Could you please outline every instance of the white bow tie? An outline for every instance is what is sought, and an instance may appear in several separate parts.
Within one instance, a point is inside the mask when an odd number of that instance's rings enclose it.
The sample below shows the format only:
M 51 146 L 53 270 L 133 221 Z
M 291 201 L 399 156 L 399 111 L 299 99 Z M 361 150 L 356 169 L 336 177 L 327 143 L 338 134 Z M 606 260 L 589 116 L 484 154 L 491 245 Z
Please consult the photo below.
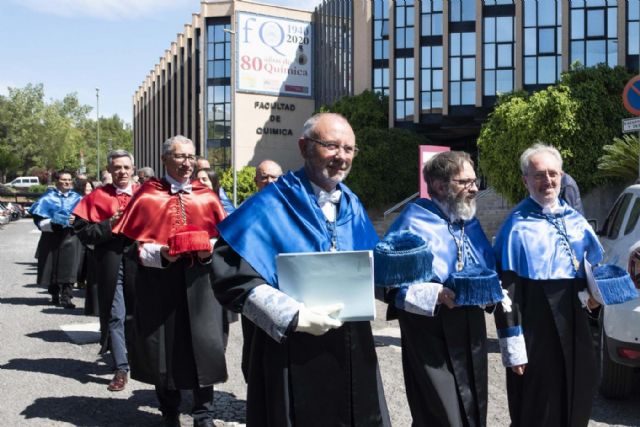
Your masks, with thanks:
M 327 203 L 329 203 L 338 204 L 340 200 L 341 195 L 341 191 L 337 190 L 330 193 L 328 193 L 324 191 L 320 191 L 318 195 L 318 203 L 321 207 Z
M 181 185 L 177 185 L 172 183 L 171 186 L 171 194 L 173 194 L 177 193 L 181 191 L 187 193 L 191 193 L 192 189 L 192 185 L 190 183 L 186 183 Z
M 132 196 L 132 191 L 131 186 L 127 186 L 129 187 L 123 189 L 116 187 L 116 195 L 125 194 Z

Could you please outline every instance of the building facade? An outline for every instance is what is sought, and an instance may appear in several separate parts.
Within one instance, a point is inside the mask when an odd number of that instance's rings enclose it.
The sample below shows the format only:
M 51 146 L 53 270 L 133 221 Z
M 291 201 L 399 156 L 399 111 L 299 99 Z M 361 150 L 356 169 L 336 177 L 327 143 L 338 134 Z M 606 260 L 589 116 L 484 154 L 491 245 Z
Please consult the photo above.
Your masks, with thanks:
M 161 58 L 134 96 L 134 146 L 140 164 L 159 168 L 161 141 L 179 132 L 195 140 L 198 152 L 218 168 L 237 167 L 256 164 L 264 158 L 274 158 L 287 169 L 299 166 L 296 140 L 305 119 L 320 106 L 369 89 L 389 96 L 389 126 L 409 128 L 427 135 L 433 143 L 475 153 L 480 126 L 492 109 L 499 94 L 519 90 L 536 91 L 554 83 L 577 61 L 589 67 L 602 62 L 611 66 L 622 65 L 638 72 L 640 52 L 640 0 L 324 0 L 313 13 L 239 0 L 202 2 L 200 10 Z M 250 40 L 250 34 L 266 34 L 276 31 L 263 50 L 270 51 L 286 36 L 300 48 L 287 56 L 289 64 L 247 49 L 252 43 L 259 47 L 260 39 Z M 265 91 L 260 88 L 274 85 L 259 72 L 246 76 L 243 68 L 253 68 L 260 59 L 291 73 L 280 86 Z M 294 85 L 289 82 L 305 69 L 309 73 Z
M 182 134 L 193 140 L 198 154 L 208 158 L 212 166 L 219 170 L 234 166 L 239 169 L 246 165 L 255 165 L 266 158 L 277 160 L 287 170 L 301 166 L 297 141 L 304 122 L 314 111 L 313 84 L 313 33 L 311 12 L 271 6 L 243 0 L 202 1 L 199 13 L 192 14 L 192 19 L 150 72 L 133 97 L 134 150 L 139 166 L 152 166 L 157 171 L 163 171 L 160 159 L 162 142 L 173 135 Z
M 356 63 L 371 58 L 371 89 L 389 95 L 389 126 L 410 128 L 428 135 L 434 144 L 476 152 L 475 144 L 481 125 L 494 105 L 499 94 L 517 90 L 536 91 L 558 82 L 561 72 L 566 71 L 577 61 L 586 66 L 604 63 L 612 67 L 620 64 L 638 72 L 640 0 L 407 0 L 364 0 L 372 15 L 364 22 L 372 31 L 369 53 L 359 47 L 354 50 Z M 356 18 L 354 32 L 359 33 L 362 22 Z

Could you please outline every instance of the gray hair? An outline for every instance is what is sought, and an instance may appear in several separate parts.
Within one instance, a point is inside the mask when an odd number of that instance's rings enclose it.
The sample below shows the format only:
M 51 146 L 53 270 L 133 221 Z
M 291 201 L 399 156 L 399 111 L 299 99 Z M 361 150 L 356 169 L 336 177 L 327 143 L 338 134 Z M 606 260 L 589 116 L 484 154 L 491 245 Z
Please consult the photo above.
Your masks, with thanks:
M 520 157 L 520 167 L 522 175 L 527 175 L 530 164 L 531 157 L 538 154 L 543 153 L 547 153 L 551 155 L 559 162 L 560 167 L 561 171 L 563 166 L 563 161 L 560 153 L 555 147 L 538 142 L 524 151 Z
M 340 114 L 336 113 L 332 113 L 322 112 L 323 113 L 318 113 L 310 117 L 303 125 L 302 138 L 316 138 L 317 136 L 315 129 L 318 121 L 325 116 L 333 116 L 337 119 L 342 120 L 348 123 L 346 118 Z
M 150 178 L 155 176 L 155 172 L 154 171 L 151 167 L 147 166 L 139 169 L 138 170 L 138 174 L 141 173 L 143 173 L 145 177 Z
M 173 153 L 173 144 L 176 143 L 186 144 L 188 143 L 195 147 L 195 145 L 192 140 L 182 135 L 176 135 L 172 137 L 165 140 L 162 146 L 162 155 L 164 156 Z
M 133 166 L 134 162 L 134 158 L 132 154 L 125 150 L 121 149 L 117 149 L 109 152 L 107 156 L 107 162 L 109 166 L 112 165 L 113 160 L 117 158 L 125 157 L 129 157 Z
M 464 168 L 465 163 L 469 163 L 473 169 L 474 163 L 469 154 L 462 151 L 445 151 L 437 154 L 427 161 L 423 169 L 423 177 L 429 189 L 429 194 L 433 195 L 431 192 L 434 187 L 433 185 L 435 181 L 439 181 L 448 182 L 455 175 L 461 172 Z

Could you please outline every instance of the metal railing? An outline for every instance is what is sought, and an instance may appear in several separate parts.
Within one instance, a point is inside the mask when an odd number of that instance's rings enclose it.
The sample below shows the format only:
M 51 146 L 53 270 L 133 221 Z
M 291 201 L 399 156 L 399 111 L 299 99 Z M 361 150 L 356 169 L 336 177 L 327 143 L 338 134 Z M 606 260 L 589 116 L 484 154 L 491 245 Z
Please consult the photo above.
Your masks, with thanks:
M 390 208 L 383 213 L 383 218 L 385 218 L 390 214 L 402 207 L 414 199 L 418 197 L 420 193 L 416 191 L 416 193 L 408 197 Z

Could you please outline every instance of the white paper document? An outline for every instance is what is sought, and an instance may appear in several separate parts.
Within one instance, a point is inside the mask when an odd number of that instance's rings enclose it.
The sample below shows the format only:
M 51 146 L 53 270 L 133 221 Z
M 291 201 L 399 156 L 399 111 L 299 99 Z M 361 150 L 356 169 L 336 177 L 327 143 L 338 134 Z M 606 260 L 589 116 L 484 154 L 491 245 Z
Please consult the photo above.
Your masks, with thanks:
M 278 255 L 276 259 L 279 289 L 296 300 L 303 303 L 309 308 L 329 305 L 337 303 L 343 303 L 344 307 L 337 318 L 343 321 L 369 321 L 375 319 L 374 280 L 373 275 L 373 251 L 346 251 L 344 252 L 292 253 Z

